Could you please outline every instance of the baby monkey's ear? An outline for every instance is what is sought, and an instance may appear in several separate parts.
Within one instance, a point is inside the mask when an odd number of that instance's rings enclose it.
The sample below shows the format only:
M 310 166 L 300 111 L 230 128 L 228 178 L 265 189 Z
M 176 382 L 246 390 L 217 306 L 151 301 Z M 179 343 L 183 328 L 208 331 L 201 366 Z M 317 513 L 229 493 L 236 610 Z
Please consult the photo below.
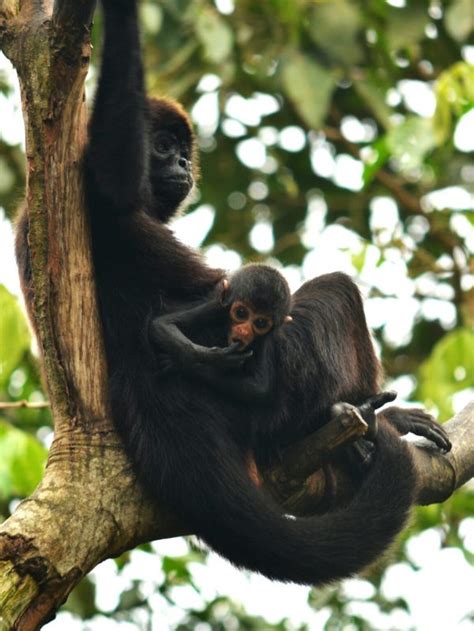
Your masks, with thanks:
M 224 278 L 221 282 L 219 288 L 221 293 L 220 298 L 223 305 L 227 306 L 230 304 L 229 301 L 229 290 L 230 284 L 228 279 Z
M 283 320 L 284 324 L 291 323 L 293 321 L 293 317 L 289 315 L 286 315 Z

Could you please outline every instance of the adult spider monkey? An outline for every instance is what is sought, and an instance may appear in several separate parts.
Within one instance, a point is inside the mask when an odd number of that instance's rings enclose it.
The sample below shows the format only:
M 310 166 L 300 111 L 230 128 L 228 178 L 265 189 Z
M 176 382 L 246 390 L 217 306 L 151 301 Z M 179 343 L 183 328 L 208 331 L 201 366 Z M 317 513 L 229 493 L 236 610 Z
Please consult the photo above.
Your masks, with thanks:
M 194 141 L 190 121 L 180 106 L 170 100 L 145 98 L 135 0 L 102 0 L 105 18 L 105 36 L 101 72 L 90 128 L 90 139 L 85 158 L 85 188 L 90 217 L 97 286 L 109 372 L 109 389 L 114 419 L 137 476 L 151 496 L 169 504 L 178 516 L 213 548 L 237 565 L 257 571 L 271 578 L 315 585 L 350 575 L 375 560 L 402 527 L 415 494 L 416 476 L 407 448 L 389 428 L 383 427 L 376 438 L 377 451 L 372 465 L 357 495 L 344 507 L 322 516 L 289 520 L 274 502 L 250 481 L 246 463 L 250 430 L 242 404 L 181 374 L 165 380 L 158 377 L 156 351 L 150 342 L 150 319 L 219 297 L 223 273 L 205 265 L 196 253 L 177 241 L 165 223 L 189 195 L 193 185 Z M 333 403 L 346 393 L 348 398 L 366 398 L 377 392 L 377 363 L 372 352 L 366 353 L 365 325 L 350 312 L 335 324 L 348 333 L 347 353 L 338 347 L 334 370 L 327 370 L 335 350 L 333 341 L 321 339 L 321 376 L 309 385 L 320 389 L 322 398 Z M 305 350 L 306 337 L 314 335 L 306 301 L 317 300 L 308 287 L 296 293 L 294 311 L 300 310 L 303 326 L 296 337 L 280 348 L 288 369 L 303 370 L 292 373 L 288 397 L 304 396 L 310 376 L 303 367 L 314 360 Z M 31 297 L 28 255 L 28 219 L 25 213 L 19 222 L 17 250 L 26 295 Z M 217 331 L 200 331 L 199 344 L 215 343 Z M 220 358 L 223 363 L 235 362 L 236 353 L 223 350 Z M 335 277 L 331 291 L 336 295 L 346 292 Z M 355 360 L 366 369 L 357 374 L 351 366 Z M 272 435 L 272 409 L 268 411 L 268 434 Z

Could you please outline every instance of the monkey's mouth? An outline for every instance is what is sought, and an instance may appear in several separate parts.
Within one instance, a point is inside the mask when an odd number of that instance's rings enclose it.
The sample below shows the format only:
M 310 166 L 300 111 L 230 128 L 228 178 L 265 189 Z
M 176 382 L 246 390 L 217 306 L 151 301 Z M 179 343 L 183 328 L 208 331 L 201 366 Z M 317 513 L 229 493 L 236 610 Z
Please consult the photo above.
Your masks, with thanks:
M 167 182 L 183 186 L 191 187 L 193 183 L 192 178 L 189 178 L 185 176 L 181 177 L 173 177 L 167 178 Z
M 238 352 L 242 352 L 247 348 L 248 344 L 245 344 L 242 340 L 229 338 L 228 342 L 231 349 L 236 351 Z
M 193 179 L 188 176 L 167 176 L 165 177 L 160 177 L 154 178 L 153 185 L 154 189 L 160 192 L 165 189 L 168 193 L 171 190 L 177 190 L 186 192 L 190 191 L 193 185 Z

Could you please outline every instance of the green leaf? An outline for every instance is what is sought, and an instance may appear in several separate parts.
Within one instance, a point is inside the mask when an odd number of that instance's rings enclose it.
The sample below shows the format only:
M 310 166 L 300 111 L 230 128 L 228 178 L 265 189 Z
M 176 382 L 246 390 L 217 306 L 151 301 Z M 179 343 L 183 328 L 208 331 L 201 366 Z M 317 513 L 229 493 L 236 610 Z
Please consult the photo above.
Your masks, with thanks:
M 429 22 L 429 17 L 424 7 L 407 7 L 402 10 L 394 8 L 389 17 L 386 34 L 388 43 L 390 48 L 397 50 L 413 46 L 419 42 L 425 35 L 425 28 Z
M 319 46 L 335 61 L 352 65 L 360 61 L 362 57 L 362 48 L 358 40 L 359 31 L 361 24 L 361 16 L 358 8 L 346 0 L 336 0 L 336 2 L 317 4 L 313 9 L 310 15 L 308 29 L 313 40 Z
M 419 371 L 419 385 L 416 393 L 424 400 L 427 405 L 433 404 L 437 406 L 443 419 L 449 418 L 452 413 L 452 395 L 467 388 L 474 387 L 474 331 L 462 327 L 444 336 L 434 348 L 429 359 L 422 364 Z
M 1 72 L 0 70 L 0 94 L 5 94 L 3 95 L 7 96 L 10 94 L 12 89 L 7 77 L 6 73 L 2 70 Z
M 364 187 L 367 187 L 372 181 L 375 175 L 390 157 L 390 151 L 388 145 L 386 136 L 383 136 L 375 141 L 370 147 L 373 153 L 373 157 L 368 160 L 364 160 L 364 164 L 363 177 Z
M 393 112 L 386 102 L 386 91 L 371 80 L 354 80 L 354 87 L 357 92 L 364 100 L 367 107 L 371 109 L 375 117 L 378 121 L 385 129 L 389 129 L 392 125 L 390 118 Z
M 284 59 L 281 70 L 281 79 L 283 87 L 298 113 L 307 125 L 316 129 L 320 127 L 324 121 L 329 107 L 330 101 L 336 82 L 335 78 L 330 72 L 307 56 L 294 52 Z
M 204 49 L 206 58 L 210 61 L 217 64 L 223 62 L 229 55 L 232 49 L 233 43 L 233 34 L 230 28 L 217 12 L 209 8 L 206 8 L 199 13 L 196 24 L 196 34 Z
M 0 285 L 0 387 L 4 387 L 8 382 L 11 373 L 16 367 L 25 351 L 30 347 L 30 337 L 26 322 L 17 300 L 3 285 Z
M 23 497 L 31 494 L 41 479 L 44 469 L 47 452 L 44 446 L 34 437 L 30 434 L 13 427 L 4 421 L 0 421 L 0 498 L 7 499 L 17 496 Z
M 440 75 L 435 87 L 436 100 L 437 104 L 433 120 L 433 124 L 437 142 L 440 144 L 444 143 L 451 135 L 454 123 L 457 119 L 474 106 L 474 66 L 463 62 L 458 62 L 449 68 Z
M 8 192 L 15 184 L 15 173 L 11 170 L 7 161 L 3 156 L 0 156 L 0 194 L 4 194 Z
M 467 39 L 471 32 L 474 32 L 474 8 L 472 0 L 455 0 L 447 9 L 444 15 L 444 20 L 447 32 L 457 41 L 462 42 Z
M 351 253 L 351 261 L 353 265 L 356 269 L 358 274 L 360 275 L 366 262 L 368 251 L 369 253 L 369 248 L 368 244 L 364 244 L 359 253 Z
M 415 116 L 408 117 L 399 125 L 390 130 L 387 135 L 387 145 L 393 157 L 398 160 L 401 172 L 408 172 L 421 166 L 425 155 L 433 149 L 437 144 L 435 139 L 432 120 Z
M 474 214 L 471 209 L 466 211 L 461 211 L 459 214 L 463 215 L 469 222 L 474 228 Z
M 201 554 L 193 552 L 179 557 L 172 557 L 166 556 L 162 558 L 162 568 L 166 576 L 166 580 L 169 585 L 176 585 L 189 584 L 193 585 L 192 576 L 188 567 L 190 563 L 195 562 L 203 563 Z
M 147 2 L 140 5 L 140 17 L 142 21 L 145 26 L 147 33 L 155 35 L 160 31 L 163 21 L 163 11 L 158 5 Z
M 185 557 L 164 557 L 162 560 L 162 568 L 166 575 L 168 580 L 174 584 L 185 584 L 191 582 L 191 575 L 187 565 L 188 559 Z

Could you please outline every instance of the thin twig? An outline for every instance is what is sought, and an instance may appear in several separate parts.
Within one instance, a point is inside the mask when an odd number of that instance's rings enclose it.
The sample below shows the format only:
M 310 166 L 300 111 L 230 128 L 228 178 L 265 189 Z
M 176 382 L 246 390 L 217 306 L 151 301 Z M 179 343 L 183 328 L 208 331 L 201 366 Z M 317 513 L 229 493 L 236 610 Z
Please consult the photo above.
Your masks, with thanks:
M 20 401 L 14 402 L 0 402 L 0 410 L 7 409 L 16 409 L 23 408 L 34 409 L 38 409 L 50 407 L 49 401 L 31 402 L 24 400 Z

